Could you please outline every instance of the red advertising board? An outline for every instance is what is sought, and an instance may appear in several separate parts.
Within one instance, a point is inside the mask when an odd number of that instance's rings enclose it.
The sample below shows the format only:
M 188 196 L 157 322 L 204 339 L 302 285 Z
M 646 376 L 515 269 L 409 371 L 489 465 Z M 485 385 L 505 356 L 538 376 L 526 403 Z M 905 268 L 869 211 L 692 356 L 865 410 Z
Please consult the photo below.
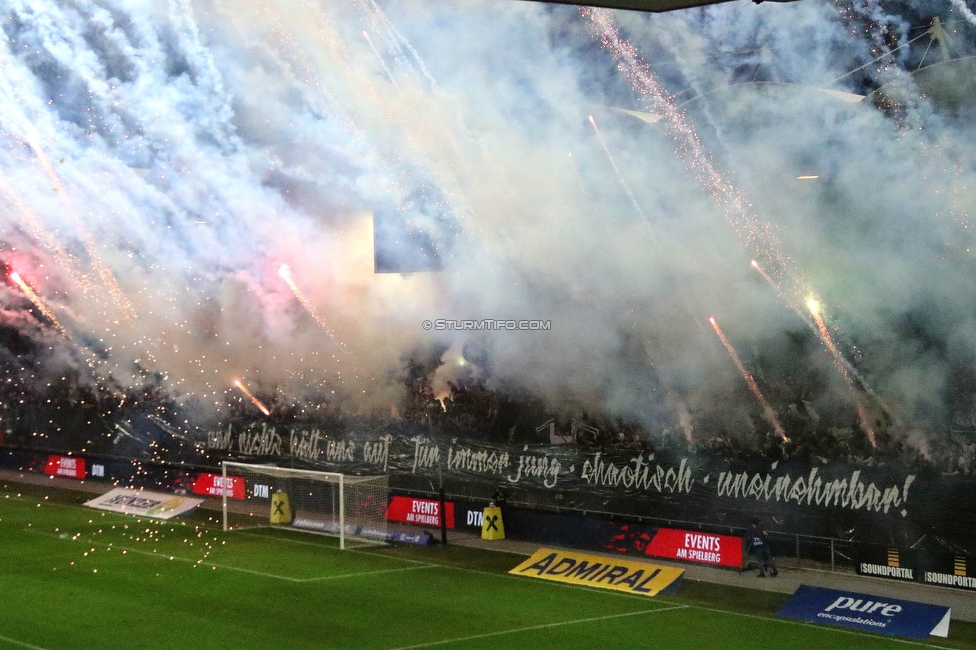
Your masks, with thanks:
M 66 456 L 50 455 L 45 468 L 45 474 L 55 476 L 60 476 L 73 478 L 84 479 L 86 475 L 85 470 L 85 460 L 82 458 Z
M 743 542 L 741 537 L 710 534 L 673 529 L 660 528 L 645 547 L 645 554 L 650 556 L 722 566 L 741 568 L 743 563 Z
M 400 496 L 394 496 L 388 508 L 386 517 L 388 521 L 403 522 L 417 525 L 441 527 L 440 513 L 440 502 L 436 500 L 424 499 Z M 450 502 L 445 502 L 447 528 L 454 528 L 454 504 Z
M 205 473 L 200 473 L 193 484 L 192 489 L 193 494 L 212 496 L 222 496 L 225 494 L 229 498 L 245 500 L 245 482 L 242 477 L 230 476 L 226 476 L 226 484 L 224 478 L 221 474 Z

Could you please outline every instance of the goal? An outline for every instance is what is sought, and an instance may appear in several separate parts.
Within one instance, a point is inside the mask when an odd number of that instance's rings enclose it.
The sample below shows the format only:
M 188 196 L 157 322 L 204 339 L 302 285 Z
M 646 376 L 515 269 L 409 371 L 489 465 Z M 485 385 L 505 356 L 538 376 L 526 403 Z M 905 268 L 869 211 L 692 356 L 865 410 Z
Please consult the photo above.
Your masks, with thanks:
M 285 468 L 269 465 L 240 463 L 225 461 L 222 465 L 222 513 L 224 530 L 265 527 L 285 527 L 339 537 L 340 548 L 345 549 L 348 545 L 383 544 L 387 538 L 386 514 L 388 499 L 388 476 L 354 476 L 337 473 Z

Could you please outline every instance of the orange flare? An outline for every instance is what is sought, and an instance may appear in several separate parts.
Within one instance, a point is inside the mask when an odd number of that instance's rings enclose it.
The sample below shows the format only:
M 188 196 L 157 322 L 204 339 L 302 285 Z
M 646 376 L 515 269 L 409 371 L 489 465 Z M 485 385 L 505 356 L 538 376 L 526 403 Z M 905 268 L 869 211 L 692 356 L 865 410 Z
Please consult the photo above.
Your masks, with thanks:
M 709 318 L 709 320 L 750 390 L 757 399 L 762 407 L 764 416 L 773 427 L 778 436 L 785 441 L 789 441 L 782 426 L 776 417 L 774 412 L 752 376 L 748 371 L 738 354 L 726 337 L 714 318 Z
M 239 380 L 235 380 L 235 386 L 242 391 L 261 412 L 266 416 L 270 416 L 270 410 L 247 389 Z

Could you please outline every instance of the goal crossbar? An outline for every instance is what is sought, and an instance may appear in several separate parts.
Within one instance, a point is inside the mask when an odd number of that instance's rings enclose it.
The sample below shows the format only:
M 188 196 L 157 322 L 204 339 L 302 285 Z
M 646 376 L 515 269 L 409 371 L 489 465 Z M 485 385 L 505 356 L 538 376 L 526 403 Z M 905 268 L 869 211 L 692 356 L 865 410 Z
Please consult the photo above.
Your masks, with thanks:
M 386 539 L 386 510 L 388 495 L 388 476 L 358 476 L 339 473 L 226 461 L 222 465 L 222 482 L 220 488 L 222 500 L 222 521 L 224 530 L 269 526 L 288 526 L 294 529 L 337 536 L 343 550 L 351 537 L 366 543 L 384 543 Z

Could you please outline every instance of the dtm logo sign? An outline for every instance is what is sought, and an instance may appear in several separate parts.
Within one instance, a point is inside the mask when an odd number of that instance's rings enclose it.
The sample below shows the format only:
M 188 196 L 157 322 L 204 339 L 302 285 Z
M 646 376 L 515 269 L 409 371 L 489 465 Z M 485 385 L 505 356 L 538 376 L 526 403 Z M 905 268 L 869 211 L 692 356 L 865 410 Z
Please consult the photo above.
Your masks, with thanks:
M 480 529 L 483 526 L 484 512 L 480 510 L 476 511 L 472 510 L 468 510 L 466 520 L 467 525 L 476 527 Z

